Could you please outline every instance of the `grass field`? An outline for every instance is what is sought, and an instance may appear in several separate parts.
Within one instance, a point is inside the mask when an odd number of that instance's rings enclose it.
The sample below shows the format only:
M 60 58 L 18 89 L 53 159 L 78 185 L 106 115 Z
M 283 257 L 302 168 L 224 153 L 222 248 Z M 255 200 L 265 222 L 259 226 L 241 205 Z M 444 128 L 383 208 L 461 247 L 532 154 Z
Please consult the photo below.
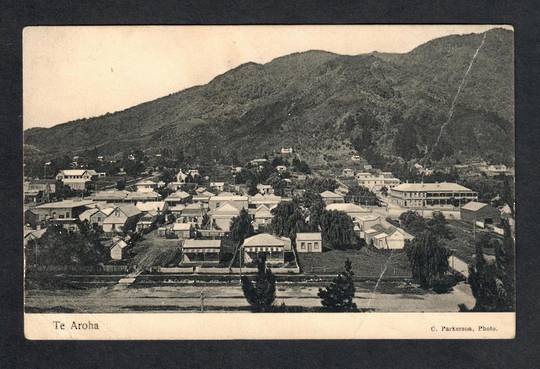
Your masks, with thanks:
M 345 261 L 348 257 L 351 260 L 354 273 L 358 277 L 376 277 L 380 275 L 385 265 L 390 257 L 385 275 L 387 277 L 410 277 L 409 263 L 404 252 L 400 251 L 395 251 L 391 254 L 386 252 L 372 250 L 365 247 L 359 250 L 332 250 L 321 253 L 297 253 L 302 272 L 306 274 L 335 274 L 343 270 Z
M 134 254 L 130 264 L 135 265 L 140 269 L 149 268 L 153 266 L 177 266 L 180 261 L 180 250 L 177 239 L 168 239 L 156 237 L 156 232 L 155 230 L 145 235 L 143 240 L 137 242 L 133 249 L 130 251 Z
M 460 220 L 448 220 L 449 227 L 455 237 L 454 239 L 446 242 L 447 246 L 453 250 L 455 256 L 467 263 L 472 262 L 473 258 L 472 257 L 475 251 L 475 246 L 473 227 L 471 224 Z M 480 236 L 488 231 L 476 227 L 476 237 L 478 240 Z M 493 255 L 495 250 L 489 249 L 484 249 L 484 252 L 489 255 Z M 491 232 L 491 235 L 496 238 L 500 238 L 501 237 Z

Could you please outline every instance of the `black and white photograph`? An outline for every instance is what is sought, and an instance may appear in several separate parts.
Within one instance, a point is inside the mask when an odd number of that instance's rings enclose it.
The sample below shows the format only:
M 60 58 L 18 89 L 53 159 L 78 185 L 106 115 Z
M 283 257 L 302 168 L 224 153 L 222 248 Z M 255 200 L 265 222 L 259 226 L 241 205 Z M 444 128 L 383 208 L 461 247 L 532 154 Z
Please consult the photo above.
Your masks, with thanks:
M 26 337 L 52 339 L 69 335 L 124 337 L 98 318 L 103 313 L 111 320 L 148 318 L 149 325 L 167 315 L 184 321 L 175 338 L 198 336 L 198 327 L 185 321 L 210 322 L 227 319 L 264 320 L 281 327 L 318 321 L 323 332 L 334 318 L 342 325 L 365 324 L 363 338 L 413 338 L 418 336 L 444 338 L 512 338 L 515 333 L 515 233 L 514 30 L 510 25 L 378 25 L 170 26 L 102 26 L 26 27 L 23 32 L 24 307 Z M 368 328 L 391 320 L 411 327 L 370 334 Z M 425 323 L 449 312 L 458 323 Z M 421 317 L 420 333 L 407 332 Z M 166 323 L 155 323 L 154 330 L 167 329 Z M 205 330 L 227 328 L 206 323 Z M 356 328 L 345 337 L 355 337 Z

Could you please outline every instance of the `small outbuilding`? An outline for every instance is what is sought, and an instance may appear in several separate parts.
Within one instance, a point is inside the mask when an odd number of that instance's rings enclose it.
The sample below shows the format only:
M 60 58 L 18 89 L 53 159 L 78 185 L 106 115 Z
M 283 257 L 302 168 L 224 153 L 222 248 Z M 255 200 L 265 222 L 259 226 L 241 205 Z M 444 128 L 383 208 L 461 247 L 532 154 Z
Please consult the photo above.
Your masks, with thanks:
M 471 201 L 461 207 L 460 211 L 461 219 L 462 220 L 470 223 L 481 222 L 485 224 L 496 224 L 500 223 L 500 213 L 498 209 L 488 204 L 474 201 Z

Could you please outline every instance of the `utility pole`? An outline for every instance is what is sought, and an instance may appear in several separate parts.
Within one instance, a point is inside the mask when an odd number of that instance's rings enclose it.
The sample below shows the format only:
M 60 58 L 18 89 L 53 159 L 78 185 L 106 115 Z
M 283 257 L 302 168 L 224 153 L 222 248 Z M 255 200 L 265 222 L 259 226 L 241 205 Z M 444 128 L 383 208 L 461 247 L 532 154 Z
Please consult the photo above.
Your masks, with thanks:
M 204 301 L 205 297 L 204 292 L 204 288 L 203 288 L 200 293 L 200 311 L 203 312 L 204 312 Z

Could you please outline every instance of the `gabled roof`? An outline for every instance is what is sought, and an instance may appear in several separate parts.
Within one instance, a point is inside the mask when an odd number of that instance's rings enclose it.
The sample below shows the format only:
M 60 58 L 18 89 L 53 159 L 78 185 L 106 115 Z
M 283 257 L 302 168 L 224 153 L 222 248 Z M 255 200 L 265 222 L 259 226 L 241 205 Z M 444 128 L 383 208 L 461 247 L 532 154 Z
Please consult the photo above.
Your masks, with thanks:
M 120 211 L 126 216 L 129 218 L 140 214 L 142 212 L 134 205 L 130 204 L 126 204 L 124 205 L 118 206 L 119 211 Z
M 92 208 L 82 212 L 79 216 L 79 219 L 82 221 L 88 219 L 94 214 L 100 211 L 100 210 L 96 208 Z
M 320 194 L 321 197 L 324 198 L 333 198 L 337 197 L 342 198 L 344 197 L 334 192 L 328 190 L 321 193 Z
M 290 239 L 285 237 L 280 237 L 266 233 L 262 233 L 257 235 L 250 237 L 244 240 L 243 246 L 250 246 L 248 247 L 257 246 L 285 246 L 290 243 Z
M 128 193 L 126 197 L 127 200 L 156 200 L 160 198 L 162 196 L 157 193 L 153 191 L 147 192 L 129 192 L 128 190 Z
M 272 217 L 271 211 L 270 210 L 267 206 L 263 205 L 260 205 L 255 211 L 254 213 L 255 217 L 259 217 L 259 218 L 263 216 L 268 217 Z
M 373 238 L 378 240 L 379 239 L 380 239 L 388 237 L 388 234 L 387 234 L 383 232 L 384 233 L 380 233 L 374 236 Z
M 394 235 L 395 233 L 399 233 L 403 235 L 405 239 L 414 239 L 414 236 L 410 234 L 404 230 L 400 228 L 395 228 L 393 232 L 390 233 L 390 236 Z
M 333 203 L 335 204 L 330 204 L 326 206 L 326 210 L 332 210 L 341 211 L 347 213 L 370 213 L 370 210 L 354 204 L 350 203 Z
M 233 205 L 228 202 L 226 202 L 217 208 L 212 211 L 211 210 L 211 215 L 231 215 L 235 216 L 239 214 L 240 213 L 240 209 Z
M 185 191 L 179 190 L 169 195 L 166 200 L 170 200 L 185 199 L 191 197 L 191 195 Z
M 320 241 L 322 238 L 322 236 L 320 232 L 302 232 L 296 234 L 296 241 Z
M 462 209 L 473 211 L 477 211 L 487 206 L 488 206 L 488 204 L 479 202 L 472 201 L 470 202 L 469 202 L 463 206 L 462 205 Z
M 64 169 L 66 170 L 61 170 L 59 174 L 67 175 L 80 176 L 84 175 L 85 171 L 86 172 L 88 171 L 84 169 Z

